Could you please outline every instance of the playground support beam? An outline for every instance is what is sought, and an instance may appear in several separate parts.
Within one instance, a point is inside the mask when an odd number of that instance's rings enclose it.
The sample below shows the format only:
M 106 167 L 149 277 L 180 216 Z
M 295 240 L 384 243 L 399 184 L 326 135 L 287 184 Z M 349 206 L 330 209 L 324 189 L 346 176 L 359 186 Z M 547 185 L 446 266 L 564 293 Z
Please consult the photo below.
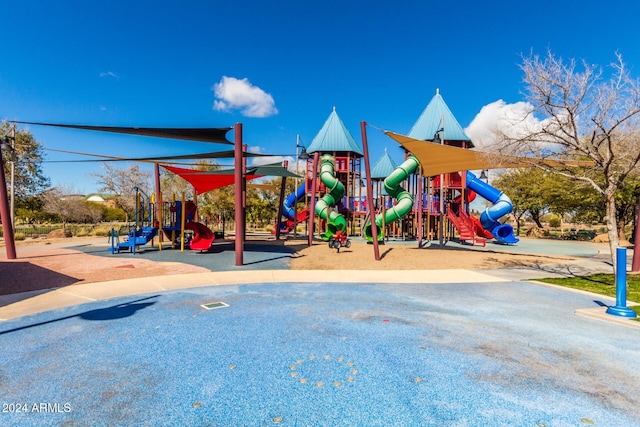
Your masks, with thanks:
M 234 128 L 234 159 L 235 169 L 234 176 L 235 198 L 235 213 L 234 217 L 235 221 L 235 266 L 243 266 L 244 235 L 245 237 L 244 222 L 243 190 L 245 187 L 243 183 L 245 177 L 243 167 L 243 152 L 242 123 L 235 123 Z
M 317 183 L 318 177 L 317 170 L 319 159 L 319 152 L 315 152 L 313 156 L 312 167 L 313 171 L 312 180 L 311 190 L 310 209 L 309 230 L 308 239 L 308 246 L 312 246 L 313 242 L 313 237 L 315 230 L 315 207 L 317 187 Z
M 363 149 L 365 164 L 365 174 L 367 178 L 366 184 L 367 200 L 367 206 L 370 212 L 372 236 L 374 236 L 373 241 L 374 252 L 375 260 L 380 261 L 379 246 L 376 219 L 374 204 L 372 183 L 370 169 L 370 163 L 366 130 L 367 122 L 363 121 L 361 123 L 361 130 Z
M 286 185 L 286 176 L 283 176 L 281 182 L 280 195 L 278 205 L 277 217 L 276 222 L 275 236 L 276 240 L 280 239 L 281 230 L 281 226 L 280 226 L 283 213 L 283 204 L 285 199 Z M 288 169 L 288 161 L 284 159 L 283 164 L 284 169 Z
M 423 183 L 422 168 L 420 165 L 418 168 L 417 197 L 418 199 L 418 231 L 418 248 L 422 248 L 423 232 Z
M 159 163 L 154 163 L 155 186 L 156 200 L 156 207 L 155 205 L 156 213 L 156 218 L 154 219 L 158 221 L 158 248 L 161 252 L 163 241 L 163 237 L 162 220 L 163 222 L 162 213 L 163 202 L 162 199 L 161 187 L 160 174 Z
M 15 245 L 15 240 L 12 223 L 9 211 L 9 206 L 3 160 L 2 155 L 2 148 L 0 145 L 0 218 L 2 221 L 3 234 L 5 243 L 7 259 L 16 259 L 17 257 Z

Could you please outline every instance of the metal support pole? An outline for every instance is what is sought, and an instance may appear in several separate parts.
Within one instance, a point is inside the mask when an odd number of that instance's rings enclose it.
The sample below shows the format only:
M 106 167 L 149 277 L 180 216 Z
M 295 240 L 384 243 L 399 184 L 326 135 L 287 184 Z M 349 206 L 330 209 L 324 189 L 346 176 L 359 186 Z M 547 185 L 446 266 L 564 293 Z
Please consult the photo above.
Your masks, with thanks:
M 418 236 L 418 248 L 422 248 L 423 232 L 423 182 L 422 169 L 419 165 L 418 172 L 417 194 L 418 202 L 418 228 L 417 232 Z
M 10 216 L 6 182 L 4 170 L 4 165 L 2 155 L 2 150 L 0 147 L 0 218 L 2 221 L 3 234 L 5 243 L 7 259 L 17 259 L 15 244 L 15 239 L 13 229 L 13 227 Z
M 158 248 L 161 252 L 163 241 L 163 224 L 162 211 L 163 205 L 161 188 L 160 175 L 159 164 L 155 162 L 154 167 L 155 182 L 156 200 L 156 220 L 158 224 Z
M 294 239 L 297 239 L 297 227 L 298 223 L 297 218 L 297 198 L 298 184 L 298 180 L 297 176 L 294 180 L 295 184 L 294 185 L 294 201 L 293 205 L 294 219 L 293 217 L 294 225 Z M 296 152 L 295 165 L 296 175 L 300 175 L 299 174 L 299 152 L 298 154 L 300 143 L 300 138 L 298 134 L 296 140 Z
M 616 250 L 616 272 L 615 276 L 616 288 L 616 306 L 607 308 L 606 313 L 608 314 L 615 315 L 620 317 L 633 318 L 637 317 L 634 311 L 626 306 L 626 289 L 627 285 L 626 264 L 627 263 L 626 248 L 622 247 L 618 247 Z
M 309 230 L 308 241 L 308 246 L 312 246 L 313 242 L 313 237 L 315 230 L 315 207 L 317 187 L 317 183 L 318 177 L 317 170 L 319 159 L 319 152 L 315 152 L 313 157 L 312 166 L 313 171 L 311 191 L 310 208 Z
M 286 187 L 286 176 L 283 176 L 281 182 L 280 194 L 276 221 L 276 225 L 275 236 L 276 240 L 280 240 L 281 229 L 281 225 L 283 213 L 283 205 L 285 197 Z M 283 167 L 286 171 L 288 168 L 288 161 L 284 159 L 283 163 Z
M 14 123 L 12 127 L 12 142 L 11 146 L 12 150 L 11 166 L 10 173 L 10 183 L 11 187 L 10 192 L 10 211 L 11 223 L 14 230 L 15 228 L 15 176 L 16 140 L 16 124 Z
M 367 178 L 366 187 L 367 197 L 368 203 L 367 203 L 370 214 L 372 236 L 374 237 L 373 240 L 374 254 L 375 260 L 379 261 L 381 259 L 379 251 L 378 233 L 376 221 L 373 194 L 368 147 L 368 143 L 366 131 L 366 122 L 362 121 L 361 124 L 361 131 L 365 164 L 365 174 Z
M 243 173 L 243 154 L 242 131 L 242 123 L 236 123 L 234 127 L 234 159 L 235 171 L 234 175 L 235 197 L 235 248 L 235 266 L 243 266 L 244 235 L 243 224 L 243 216 L 244 212 L 243 203 L 244 198 L 242 193 L 244 176 Z

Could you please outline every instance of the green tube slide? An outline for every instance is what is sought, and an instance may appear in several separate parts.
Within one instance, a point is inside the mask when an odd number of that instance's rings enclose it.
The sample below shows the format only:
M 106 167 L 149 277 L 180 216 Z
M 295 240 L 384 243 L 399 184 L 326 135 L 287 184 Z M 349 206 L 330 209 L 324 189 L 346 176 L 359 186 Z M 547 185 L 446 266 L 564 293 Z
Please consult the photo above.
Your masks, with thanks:
M 417 158 L 411 155 L 408 159 L 394 170 L 384 181 L 384 186 L 388 195 L 396 199 L 397 203 L 391 208 L 385 211 L 384 216 L 384 220 L 385 224 L 389 224 L 400 219 L 409 213 L 413 206 L 414 201 L 412 195 L 407 191 L 403 189 L 400 185 L 409 175 L 415 172 L 419 165 Z M 377 229 L 378 241 L 383 240 L 382 214 L 378 214 L 375 218 Z M 372 229 L 372 225 L 370 221 L 365 225 L 364 232 L 364 236 L 369 242 L 373 242 Z
M 344 231 L 346 228 L 346 218 L 336 210 L 330 210 L 331 206 L 335 206 L 339 200 L 343 197 L 345 189 L 343 184 L 335 177 L 335 160 L 333 156 L 326 154 L 320 158 L 320 179 L 325 186 L 329 189 L 329 193 L 316 202 L 315 208 L 316 214 L 321 218 L 328 221 L 326 232 L 320 235 L 323 241 L 329 241 L 334 234 L 338 231 Z

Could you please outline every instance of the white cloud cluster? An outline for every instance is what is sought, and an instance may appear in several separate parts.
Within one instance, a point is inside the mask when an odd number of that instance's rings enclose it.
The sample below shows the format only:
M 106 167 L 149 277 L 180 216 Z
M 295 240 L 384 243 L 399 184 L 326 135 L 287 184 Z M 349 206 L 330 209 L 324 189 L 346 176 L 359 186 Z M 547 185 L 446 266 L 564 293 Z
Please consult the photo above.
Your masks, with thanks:
M 102 72 L 100 73 L 100 77 L 103 78 L 107 77 L 119 79 L 119 75 L 114 72 L 110 71 L 106 71 L 108 72 Z
M 274 155 L 272 156 L 249 157 L 248 162 L 249 166 L 259 166 L 269 164 L 277 163 L 281 163 L 287 159 L 289 166 L 289 170 L 294 171 L 295 167 L 295 159 L 291 156 Z M 248 146 L 247 149 L 248 152 L 258 154 L 265 154 L 266 150 L 260 146 Z M 302 162 L 301 164 L 300 169 L 303 170 Z
M 534 107 L 529 103 L 523 102 L 519 102 L 512 104 L 507 104 L 501 99 L 483 107 L 470 124 L 465 130 L 477 148 L 489 147 L 496 142 L 496 134 L 501 133 L 512 138 L 517 138 L 525 135 L 529 135 L 540 129 L 543 123 L 530 114 Z
M 216 98 L 213 105 L 214 110 L 227 112 L 233 110 L 240 110 L 242 115 L 246 117 L 256 117 L 258 118 L 267 117 L 278 114 L 273 97 L 258 87 L 251 84 L 247 78 L 239 79 L 233 77 L 223 76 L 221 80 L 212 87 Z
M 250 158 L 250 165 L 254 166 L 258 166 L 268 164 L 277 163 L 281 163 L 285 160 L 289 161 L 289 165 L 295 164 L 295 160 L 291 156 L 287 156 L 273 155 L 275 156 L 256 157 Z M 291 167 L 288 168 L 291 170 Z

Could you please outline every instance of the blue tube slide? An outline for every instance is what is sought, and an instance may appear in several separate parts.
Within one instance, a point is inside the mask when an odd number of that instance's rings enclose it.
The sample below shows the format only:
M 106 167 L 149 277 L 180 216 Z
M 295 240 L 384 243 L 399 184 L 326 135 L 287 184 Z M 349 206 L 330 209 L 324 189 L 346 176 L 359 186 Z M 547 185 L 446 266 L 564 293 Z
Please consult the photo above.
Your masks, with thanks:
M 288 196 L 283 203 L 283 215 L 289 219 L 293 219 L 295 215 L 295 204 L 305 196 L 306 188 L 306 184 L 304 181 L 301 186 L 293 193 Z
M 502 224 L 497 220 L 513 211 L 513 205 L 509 197 L 499 190 L 477 178 L 472 172 L 467 171 L 466 180 L 466 186 L 469 190 L 473 191 L 493 204 L 482 213 L 480 217 L 480 222 L 485 229 L 492 233 L 497 243 L 504 244 L 516 244 L 519 240 L 514 234 L 512 225 L 506 224 Z

